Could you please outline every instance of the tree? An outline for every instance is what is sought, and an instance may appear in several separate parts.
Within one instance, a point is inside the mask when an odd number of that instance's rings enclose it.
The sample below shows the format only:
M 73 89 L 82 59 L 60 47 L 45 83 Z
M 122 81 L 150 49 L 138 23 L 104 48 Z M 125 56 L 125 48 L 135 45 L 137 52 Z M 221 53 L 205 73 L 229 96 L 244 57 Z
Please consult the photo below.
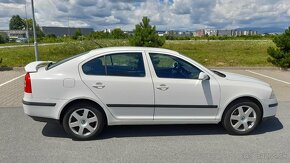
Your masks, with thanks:
M 284 33 L 274 38 L 273 41 L 276 45 L 276 47 L 269 47 L 267 51 L 270 56 L 268 59 L 268 61 L 275 65 L 280 67 L 283 68 L 290 68 L 290 27 L 287 29 L 286 29 Z
M 90 33 L 88 37 L 91 39 L 98 39 L 109 38 L 109 35 L 111 35 L 107 32 L 101 31 L 98 31 Z
M 130 44 L 134 46 L 140 46 L 153 47 L 157 47 L 162 46 L 165 42 L 165 38 L 163 37 L 159 37 L 157 33 L 156 34 L 156 30 L 155 26 L 152 26 L 149 24 L 150 20 L 148 17 L 143 17 L 142 22 L 141 22 L 135 26 L 134 34 L 132 38 L 129 39 Z
M 0 34 L 0 44 L 6 43 L 7 40 L 8 39 Z
M 23 22 L 27 23 L 26 22 L 27 20 L 29 35 L 32 36 L 33 35 L 33 31 L 32 33 L 33 29 L 33 23 L 32 19 L 23 19 Z M 40 38 L 45 36 L 45 35 L 38 24 L 36 24 L 36 31 L 37 37 L 39 37 Z M 26 29 L 26 25 L 25 24 L 25 29 Z
M 113 29 L 111 33 L 112 38 L 117 39 L 123 39 L 127 37 L 127 35 L 119 28 L 115 28 L 117 29 Z
M 73 36 L 71 37 L 74 39 L 78 39 L 81 35 L 82 37 L 82 34 L 80 28 L 77 28 Z
M 12 30 L 21 30 L 25 28 L 25 23 L 22 18 L 18 15 L 13 15 L 10 20 L 9 25 L 9 29 Z

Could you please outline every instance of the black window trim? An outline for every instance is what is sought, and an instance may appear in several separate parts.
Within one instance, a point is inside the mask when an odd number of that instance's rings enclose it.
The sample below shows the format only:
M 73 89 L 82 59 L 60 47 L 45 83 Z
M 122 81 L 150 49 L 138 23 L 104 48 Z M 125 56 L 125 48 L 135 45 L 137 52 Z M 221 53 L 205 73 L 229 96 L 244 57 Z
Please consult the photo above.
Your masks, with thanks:
M 148 53 L 150 60 L 151 63 L 153 67 L 154 72 L 156 77 L 162 79 L 169 79 L 184 80 L 200 80 L 198 79 L 182 78 L 168 78 L 158 77 L 158 76 L 155 70 L 153 63 L 151 59 L 150 54 L 157 54 L 169 56 L 172 56 L 180 59 L 197 68 L 200 72 L 205 72 L 201 70 L 201 69 L 189 62 L 184 59 L 181 58 L 168 53 L 158 52 L 148 52 Z
M 147 76 L 145 65 L 145 59 L 147 58 L 144 58 L 144 53 L 145 55 L 144 51 L 120 51 L 118 52 L 107 52 L 100 54 L 101 55 L 91 57 L 87 59 L 82 63 L 80 67 L 81 67 L 82 72 L 84 75 L 93 76 L 101 76 L 118 77 L 127 77 L 131 78 L 135 77 L 140 78 L 146 78 Z M 143 63 L 144 69 L 144 76 L 129 76 L 113 75 L 108 75 L 107 73 L 106 56 L 110 55 L 119 54 L 125 54 L 127 53 L 132 54 L 136 53 L 140 53 L 142 56 Z M 105 73 L 107 74 L 103 75 L 99 75 L 87 74 L 83 71 L 83 65 L 92 60 L 97 58 L 101 58 L 99 57 L 104 57 L 105 65 Z M 113 57 L 109 57 L 111 58 L 112 65 L 113 65 L 112 58 Z

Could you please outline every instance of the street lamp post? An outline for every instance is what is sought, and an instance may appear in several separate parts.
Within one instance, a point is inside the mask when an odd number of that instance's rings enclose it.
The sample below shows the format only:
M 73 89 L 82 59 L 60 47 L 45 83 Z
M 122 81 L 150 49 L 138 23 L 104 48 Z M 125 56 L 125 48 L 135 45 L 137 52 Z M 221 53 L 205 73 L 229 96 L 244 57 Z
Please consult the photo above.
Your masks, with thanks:
M 35 60 L 38 61 L 38 53 L 37 40 L 36 29 L 36 25 L 34 11 L 34 5 L 33 0 L 31 0 L 32 11 L 33 23 L 33 27 L 34 41 L 35 56 Z
M 28 24 L 27 11 L 27 0 L 25 4 L 25 8 L 26 22 L 26 35 L 28 43 L 28 47 L 29 45 L 29 33 Z

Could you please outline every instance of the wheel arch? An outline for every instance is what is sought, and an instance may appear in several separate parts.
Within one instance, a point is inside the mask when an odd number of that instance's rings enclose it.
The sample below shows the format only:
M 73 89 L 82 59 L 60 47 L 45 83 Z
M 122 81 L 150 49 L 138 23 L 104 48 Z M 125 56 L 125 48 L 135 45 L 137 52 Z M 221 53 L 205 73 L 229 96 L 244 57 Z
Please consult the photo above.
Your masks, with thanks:
M 226 112 L 229 108 L 239 101 L 248 100 L 253 102 L 258 105 L 259 108 L 261 112 L 261 118 L 263 117 L 264 113 L 264 111 L 262 103 L 256 98 L 251 96 L 242 96 L 237 98 L 236 98 L 232 100 L 230 100 L 232 101 L 228 103 L 223 111 L 221 118 L 221 122 L 223 120 Z
M 79 99 L 74 99 L 65 104 L 62 109 L 59 115 L 59 120 L 61 123 L 63 119 L 66 112 L 69 110 L 70 106 L 71 106 L 77 103 L 88 103 L 94 106 L 100 110 L 105 117 L 105 123 L 107 126 L 108 122 L 108 117 L 105 110 L 104 109 L 100 104 L 93 100 L 85 98 L 77 98 Z

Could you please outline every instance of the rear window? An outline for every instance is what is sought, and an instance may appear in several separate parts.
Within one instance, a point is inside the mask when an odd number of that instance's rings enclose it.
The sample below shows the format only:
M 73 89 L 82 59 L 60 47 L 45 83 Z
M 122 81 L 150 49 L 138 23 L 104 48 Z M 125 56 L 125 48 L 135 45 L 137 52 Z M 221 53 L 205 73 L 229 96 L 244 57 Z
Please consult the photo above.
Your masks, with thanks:
M 88 53 L 89 52 L 86 52 L 76 55 L 70 57 L 57 62 L 48 64 L 47 68 L 46 69 L 48 70 L 60 65 L 75 58 L 76 58 Z

